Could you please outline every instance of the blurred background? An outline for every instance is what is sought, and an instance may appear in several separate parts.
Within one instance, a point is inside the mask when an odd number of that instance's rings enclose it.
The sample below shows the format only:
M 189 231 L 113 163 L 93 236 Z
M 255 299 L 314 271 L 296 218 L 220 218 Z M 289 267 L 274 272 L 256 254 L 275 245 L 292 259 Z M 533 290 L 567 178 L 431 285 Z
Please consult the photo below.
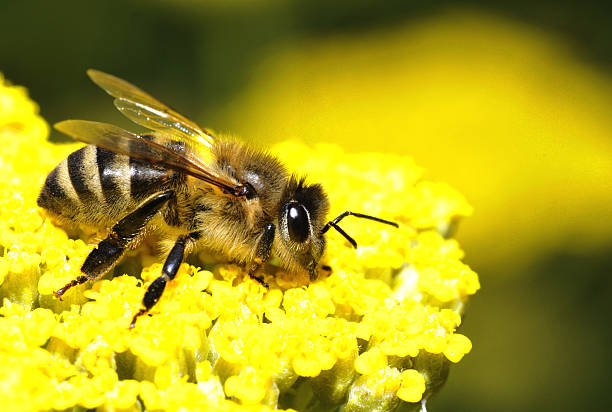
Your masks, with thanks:
M 96 119 L 132 127 L 113 108 L 110 99 L 85 76 L 86 68 L 97 68 L 130 80 L 201 124 L 219 132 L 229 132 L 262 145 L 289 138 L 312 142 L 335 142 L 349 151 L 367 150 L 408 154 L 428 170 L 427 178 L 448 182 L 461 191 L 475 208 L 474 216 L 463 221 L 457 236 L 466 252 L 466 260 L 481 276 L 482 290 L 472 299 L 462 330 L 475 344 L 472 353 L 452 369 L 447 385 L 428 405 L 430 411 L 473 411 L 612 410 L 610 306 L 612 295 L 612 7 L 594 0 L 546 3 L 525 1 L 388 1 L 342 0 L 330 1 L 232 0 L 133 0 L 94 2 L 66 0 L 60 2 L 4 0 L 0 5 L 0 70 L 11 82 L 26 86 L 50 124 L 67 118 Z M 51 139 L 62 139 L 55 131 Z

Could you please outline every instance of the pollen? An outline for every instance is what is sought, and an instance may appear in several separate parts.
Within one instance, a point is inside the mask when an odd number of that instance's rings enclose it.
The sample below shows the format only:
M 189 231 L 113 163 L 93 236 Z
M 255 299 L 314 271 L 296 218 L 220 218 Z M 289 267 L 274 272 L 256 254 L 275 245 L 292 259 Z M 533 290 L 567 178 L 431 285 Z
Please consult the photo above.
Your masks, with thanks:
M 37 206 L 36 199 L 48 173 L 81 143 L 57 144 L 48 142 L 49 128 L 24 88 L 11 85 L 0 76 L 0 271 L 0 397 L 6 410 L 37 410 L 63 409 L 262 411 L 278 409 L 309 410 L 393 410 L 421 402 L 441 388 L 450 368 L 473 349 L 468 336 L 458 333 L 466 301 L 480 288 L 478 276 L 464 263 L 460 244 L 448 236 L 461 219 L 472 212 L 465 198 L 447 184 L 425 180 L 422 169 L 408 156 L 373 153 L 345 153 L 338 145 L 322 144 L 312 147 L 286 140 L 270 149 L 291 169 L 307 175 L 310 182 L 322 184 L 331 199 L 330 219 L 349 209 L 397 222 L 398 228 L 348 216 L 341 227 L 358 241 L 357 250 L 333 229 L 326 234 L 327 247 L 321 263 L 332 268 L 311 283 L 279 268 L 265 268 L 269 289 L 249 279 L 242 267 L 228 262 L 211 262 L 197 256 L 182 265 L 157 304 L 130 329 L 131 317 L 139 310 L 146 288 L 161 274 L 163 259 L 146 243 L 107 277 L 72 288 L 59 300 L 52 293 L 80 275 L 80 267 L 100 238 L 96 231 L 66 227 Z

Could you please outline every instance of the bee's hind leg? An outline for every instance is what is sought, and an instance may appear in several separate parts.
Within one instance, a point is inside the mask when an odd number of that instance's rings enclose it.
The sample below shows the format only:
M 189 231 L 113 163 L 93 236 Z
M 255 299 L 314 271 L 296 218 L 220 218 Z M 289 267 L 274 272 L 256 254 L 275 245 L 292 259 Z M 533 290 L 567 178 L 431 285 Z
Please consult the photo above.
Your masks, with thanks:
M 178 238 L 167 257 L 162 270 L 162 274 L 150 284 L 146 291 L 142 302 L 143 308 L 135 314 L 130 325 L 130 329 L 134 328 L 137 318 L 147 313 L 158 301 L 162 295 L 168 281 L 174 279 L 183 260 L 187 242 L 194 241 L 198 239 L 202 234 L 196 232 L 186 236 L 182 236 Z
M 73 280 L 58 290 L 54 292 L 55 296 L 59 298 L 69 289 L 73 287 L 102 276 L 114 267 L 122 256 L 128 246 L 142 231 L 151 218 L 159 211 L 174 194 L 171 190 L 156 195 L 149 199 L 137 209 L 123 218 L 116 224 L 112 227 L 110 235 L 100 242 L 95 249 L 90 252 L 81 268 L 82 275 Z

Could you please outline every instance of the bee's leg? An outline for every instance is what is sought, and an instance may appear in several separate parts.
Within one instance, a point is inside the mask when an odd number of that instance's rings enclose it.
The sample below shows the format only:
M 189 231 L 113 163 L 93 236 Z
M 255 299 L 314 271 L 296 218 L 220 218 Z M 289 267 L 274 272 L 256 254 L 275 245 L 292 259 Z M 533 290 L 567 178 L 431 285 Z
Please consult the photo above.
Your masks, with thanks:
M 137 209 L 123 218 L 116 224 L 112 227 L 111 232 L 108 237 L 101 241 L 97 246 L 87 257 L 81 268 L 82 275 L 77 278 L 55 292 L 55 296 L 59 298 L 69 289 L 73 287 L 102 276 L 110 270 L 118 261 L 131 241 L 141 232 L 148 222 L 166 203 L 175 193 L 171 191 L 167 191 L 156 195 L 147 201 Z
M 187 241 L 195 241 L 202 235 L 196 232 L 186 236 L 182 236 L 178 238 L 165 261 L 161 275 L 150 284 L 145 293 L 142 304 L 145 307 L 135 314 L 130 325 L 130 329 L 134 328 L 137 318 L 147 313 L 158 301 L 162 295 L 168 281 L 174 279 L 183 260 Z
M 265 228 L 263 233 L 258 242 L 256 249 L 255 257 L 249 268 L 249 276 L 267 288 L 270 286 L 265 282 L 263 278 L 255 275 L 256 272 L 262 264 L 270 259 L 275 235 L 275 225 L 270 223 Z

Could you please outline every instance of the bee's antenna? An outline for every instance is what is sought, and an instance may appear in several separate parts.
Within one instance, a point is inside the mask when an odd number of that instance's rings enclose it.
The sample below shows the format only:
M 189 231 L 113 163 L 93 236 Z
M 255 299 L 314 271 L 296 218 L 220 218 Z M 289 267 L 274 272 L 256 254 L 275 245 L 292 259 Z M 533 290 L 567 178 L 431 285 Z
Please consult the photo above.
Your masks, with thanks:
M 349 241 L 354 248 L 357 248 L 357 244 L 355 240 L 342 229 L 339 226 L 332 222 L 328 222 L 324 228 L 323 229 L 321 233 L 325 233 L 329 228 L 329 227 L 333 227 L 335 229 Z
M 360 218 L 363 218 L 375 221 L 381 223 L 390 225 L 396 227 L 396 228 L 400 226 L 397 223 L 386 220 L 372 216 L 354 212 L 346 211 L 340 215 L 326 224 L 321 231 L 322 234 L 327 232 L 331 226 L 336 230 L 348 240 L 354 248 L 357 248 L 357 242 L 336 224 L 342 220 L 342 219 L 350 215 Z

